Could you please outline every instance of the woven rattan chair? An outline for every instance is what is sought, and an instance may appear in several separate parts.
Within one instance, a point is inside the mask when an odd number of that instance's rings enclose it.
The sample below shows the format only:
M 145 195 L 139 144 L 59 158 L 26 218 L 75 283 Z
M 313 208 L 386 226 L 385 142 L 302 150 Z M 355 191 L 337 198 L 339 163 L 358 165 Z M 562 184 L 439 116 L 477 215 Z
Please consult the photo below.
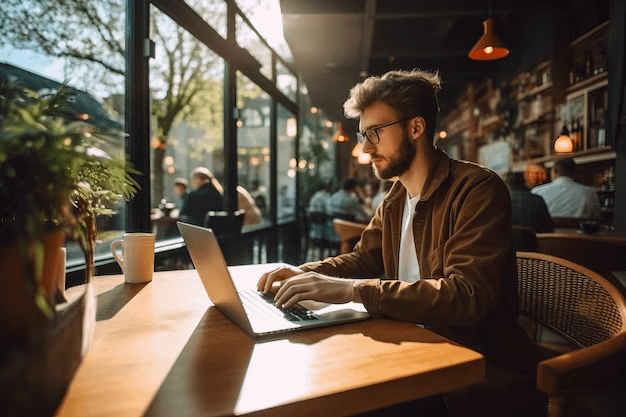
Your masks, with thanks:
M 525 252 L 517 252 L 517 260 L 519 279 L 518 283 L 521 320 L 532 324 L 529 334 L 553 356 L 539 363 L 537 374 L 537 388 L 549 395 L 548 415 L 552 417 L 568 415 L 568 401 L 577 396 L 604 393 L 613 380 L 615 366 L 618 356 L 626 354 L 626 300 L 619 290 L 597 273 L 569 261 L 546 254 Z

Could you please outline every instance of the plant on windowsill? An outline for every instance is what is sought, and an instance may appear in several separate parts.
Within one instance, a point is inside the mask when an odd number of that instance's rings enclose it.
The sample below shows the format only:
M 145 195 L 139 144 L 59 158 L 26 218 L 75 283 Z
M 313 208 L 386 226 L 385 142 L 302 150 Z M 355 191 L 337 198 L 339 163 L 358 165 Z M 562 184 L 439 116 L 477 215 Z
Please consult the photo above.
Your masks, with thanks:
M 95 321 L 95 300 L 90 285 L 94 270 L 94 248 L 96 241 L 96 215 L 113 213 L 106 204 L 133 197 L 139 185 L 129 175 L 134 172 L 124 161 L 113 158 L 98 149 L 103 137 L 80 121 L 70 106 L 71 90 L 64 84 L 57 92 L 41 95 L 12 83 L 0 82 L 0 264 L 0 358 L 0 414 L 47 414 L 60 400 L 90 340 L 89 331 L 83 324 Z M 68 233 L 78 241 L 85 255 L 87 287 L 83 296 L 71 303 L 62 298 L 57 279 L 60 250 Z M 38 393 L 41 401 L 33 402 L 26 393 Z

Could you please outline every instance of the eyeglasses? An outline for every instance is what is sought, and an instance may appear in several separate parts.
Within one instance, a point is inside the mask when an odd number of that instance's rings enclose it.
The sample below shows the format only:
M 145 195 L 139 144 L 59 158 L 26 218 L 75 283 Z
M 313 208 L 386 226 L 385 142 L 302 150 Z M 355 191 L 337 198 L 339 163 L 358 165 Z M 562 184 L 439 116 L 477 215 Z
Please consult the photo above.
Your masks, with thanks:
M 364 132 L 357 131 L 357 139 L 358 143 L 362 146 L 364 145 L 366 139 L 372 144 L 377 144 L 380 142 L 380 138 L 378 134 L 378 130 L 398 123 L 404 122 L 413 118 L 411 117 L 403 119 L 381 126 L 375 127 L 368 129 Z

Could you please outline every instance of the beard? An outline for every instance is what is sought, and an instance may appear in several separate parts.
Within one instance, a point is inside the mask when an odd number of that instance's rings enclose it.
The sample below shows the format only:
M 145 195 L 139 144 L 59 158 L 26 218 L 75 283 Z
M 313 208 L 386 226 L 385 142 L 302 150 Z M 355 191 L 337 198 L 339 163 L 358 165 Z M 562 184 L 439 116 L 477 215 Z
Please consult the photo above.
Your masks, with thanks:
M 396 152 L 388 158 L 384 158 L 389 162 L 385 167 L 378 168 L 372 163 L 373 170 L 376 177 L 382 180 L 386 180 L 401 175 L 408 170 L 417 152 L 416 148 L 409 139 L 406 130 L 405 131 L 400 146 Z M 372 158 L 377 157 L 374 154 Z

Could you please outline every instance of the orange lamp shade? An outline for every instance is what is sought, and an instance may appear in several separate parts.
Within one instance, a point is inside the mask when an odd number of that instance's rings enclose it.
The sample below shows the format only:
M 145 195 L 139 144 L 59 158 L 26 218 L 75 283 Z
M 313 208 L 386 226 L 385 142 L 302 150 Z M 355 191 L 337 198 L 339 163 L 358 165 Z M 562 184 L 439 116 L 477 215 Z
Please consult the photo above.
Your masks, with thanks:
M 502 58 L 508 55 L 510 51 L 504 44 L 495 34 L 493 31 L 493 19 L 489 18 L 483 22 L 484 28 L 484 33 L 468 54 L 469 58 L 476 60 L 494 60 Z

